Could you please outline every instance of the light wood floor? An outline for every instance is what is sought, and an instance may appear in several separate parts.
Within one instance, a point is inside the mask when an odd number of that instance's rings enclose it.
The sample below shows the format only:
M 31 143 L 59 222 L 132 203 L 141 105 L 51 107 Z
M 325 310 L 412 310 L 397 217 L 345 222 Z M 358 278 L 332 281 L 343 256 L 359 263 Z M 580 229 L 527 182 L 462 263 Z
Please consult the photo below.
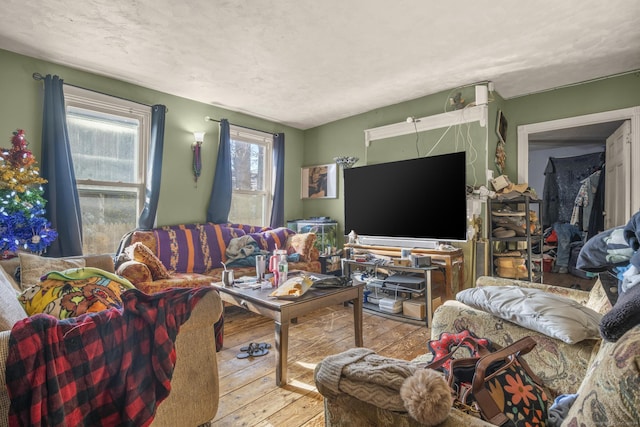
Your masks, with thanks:
M 218 412 L 212 426 L 309 427 L 324 427 L 323 397 L 316 390 L 313 378 L 313 370 L 316 364 L 327 356 L 341 352 L 354 347 L 353 316 L 351 306 L 335 305 L 311 313 L 298 319 L 298 323 L 290 326 L 288 384 L 284 387 L 276 387 L 275 382 L 275 355 L 273 349 L 266 356 L 244 359 L 236 358 L 240 348 L 251 342 L 266 342 L 274 346 L 274 324 L 272 320 L 232 306 L 225 307 L 224 348 L 217 354 L 220 379 L 220 396 Z M 424 324 L 416 325 L 375 315 L 364 311 L 364 346 L 372 349 L 381 355 L 408 360 L 426 352 L 426 343 L 430 337 L 430 332 Z M 578 278 L 569 274 L 557 274 L 545 273 L 544 282 L 561 286 L 570 286 L 577 283 L 585 290 L 589 290 L 595 281 Z
M 225 307 L 224 349 L 217 353 L 220 379 L 220 396 L 218 412 L 212 426 L 252 426 L 317 427 L 324 426 L 323 397 L 317 392 L 313 378 L 313 370 L 316 364 L 327 356 L 341 352 L 354 347 L 353 316 L 352 307 L 337 305 L 318 310 L 298 319 L 298 323 L 290 326 L 288 384 L 284 387 L 276 387 L 275 382 L 275 355 L 273 350 L 264 356 L 245 359 L 236 358 L 239 348 L 251 342 L 267 342 L 274 346 L 274 321 L 235 307 Z M 364 312 L 364 346 L 373 349 L 379 355 L 409 360 L 425 352 L 430 333 L 424 324 L 416 325 L 385 318 Z

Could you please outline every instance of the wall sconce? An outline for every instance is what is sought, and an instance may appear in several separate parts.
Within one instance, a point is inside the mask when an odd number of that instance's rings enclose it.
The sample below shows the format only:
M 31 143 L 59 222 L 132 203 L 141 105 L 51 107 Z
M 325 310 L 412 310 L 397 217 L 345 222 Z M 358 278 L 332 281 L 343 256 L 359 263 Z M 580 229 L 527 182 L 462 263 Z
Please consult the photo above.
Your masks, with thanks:
M 355 164 L 359 159 L 359 158 L 351 156 L 341 156 L 339 157 L 335 157 L 334 160 L 338 165 L 345 169 L 352 168 Z
M 201 161 L 201 146 L 203 142 L 204 138 L 205 132 L 195 132 L 193 133 L 195 141 L 192 145 L 193 157 L 192 168 L 195 180 L 196 184 L 201 173 L 202 162 Z

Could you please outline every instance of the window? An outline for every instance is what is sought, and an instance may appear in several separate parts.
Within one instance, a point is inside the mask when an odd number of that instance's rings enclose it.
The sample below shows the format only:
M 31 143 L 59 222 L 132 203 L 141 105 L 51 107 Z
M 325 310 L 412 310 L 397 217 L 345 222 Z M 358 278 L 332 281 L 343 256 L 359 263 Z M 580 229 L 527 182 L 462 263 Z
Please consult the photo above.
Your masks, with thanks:
M 151 108 L 118 98 L 66 85 L 64 88 L 69 139 L 81 209 L 83 234 L 83 254 L 114 253 L 123 235 L 135 228 L 144 202 L 144 182 L 148 142 L 150 131 Z
M 230 125 L 231 145 L 230 143 L 232 176 L 232 201 L 228 221 L 236 223 L 267 226 L 270 222 L 273 188 L 272 158 L 273 142 L 273 135 Z

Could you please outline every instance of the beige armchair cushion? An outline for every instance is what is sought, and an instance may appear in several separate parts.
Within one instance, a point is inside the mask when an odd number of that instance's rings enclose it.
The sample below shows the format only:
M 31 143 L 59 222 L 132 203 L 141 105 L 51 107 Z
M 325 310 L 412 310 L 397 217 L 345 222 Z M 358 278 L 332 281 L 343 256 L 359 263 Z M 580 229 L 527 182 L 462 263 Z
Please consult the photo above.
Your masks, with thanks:
M 640 399 L 640 354 L 638 350 L 638 344 L 640 340 L 640 324 L 628 331 L 615 343 L 604 342 L 586 374 L 585 378 L 578 390 L 578 397 L 571 407 L 562 425 L 581 426 L 640 426 L 640 412 L 638 411 Z
M 69 259 L 44 257 L 27 253 L 19 253 L 20 265 L 20 285 L 23 291 L 31 286 L 39 283 L 42 276 L 51 271 L 62 271 L 73 268 L 86 267 L 86 261 L 82 258 Z
M 467 328 L 479 337 L 488 338 L 495 344 L 504 347 L 526 336 L 532 336 L 537 343 L 536 347 L 524 357 L 535 373 L 543 379 L 544 383 L 554 391 L 554 396 L 560 393 L 575 393 L 583 379 L 592 358 L 599 346 L 601 339 L 584 340 L 576 344 L 570 344 L 504 320 L 486 312 L 472 308 L 458 301 L 450 300 L 442 304 L 434 313 L 431 331 L 431 339 L 437 339 L 442 332 L 457 333 Z M 423 362 L 431 353 L 416 358 Z

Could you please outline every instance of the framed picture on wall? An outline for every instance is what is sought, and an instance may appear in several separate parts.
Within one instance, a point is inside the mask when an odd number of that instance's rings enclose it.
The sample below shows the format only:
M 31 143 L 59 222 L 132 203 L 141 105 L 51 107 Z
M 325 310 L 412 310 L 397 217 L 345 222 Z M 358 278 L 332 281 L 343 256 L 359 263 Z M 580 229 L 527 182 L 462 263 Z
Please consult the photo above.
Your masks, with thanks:
M 337 193 L 336 189 L 337 185 L 337 164 L 327 164 L 305 167 L 301 168 L 301 199 L 330 198 L 337 198 Z
M 499 110 L 497 115 L 496 132 L 498 134 L 499 138 L 502 143 L 506 143 L 507 131 L 507 122 L 506 118 L 502 112 L 503 111 Z

